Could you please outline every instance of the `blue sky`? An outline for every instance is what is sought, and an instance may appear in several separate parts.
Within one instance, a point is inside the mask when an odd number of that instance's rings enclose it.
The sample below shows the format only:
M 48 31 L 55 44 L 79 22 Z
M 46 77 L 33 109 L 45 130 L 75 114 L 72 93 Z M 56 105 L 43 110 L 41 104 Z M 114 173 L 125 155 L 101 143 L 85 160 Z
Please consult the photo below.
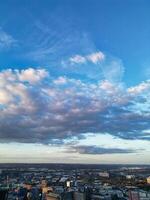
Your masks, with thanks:
M 149 123 L 150 117 L 150 83 L 149 79 L 150 73 L 150 27 L 149 23 L 150 15 L 150 2 L 139 0 L 122 1 L 118 0 L 88 0 L 84 1 L 74 0 L 27 1 L 7 0 L 0 3 L 0 117 L 0 162 L 24 162 L 25 158 L 27 162 L 61 162 L 84 163 L 143 163 L 150 164 L 149 155 L 150 127 Z

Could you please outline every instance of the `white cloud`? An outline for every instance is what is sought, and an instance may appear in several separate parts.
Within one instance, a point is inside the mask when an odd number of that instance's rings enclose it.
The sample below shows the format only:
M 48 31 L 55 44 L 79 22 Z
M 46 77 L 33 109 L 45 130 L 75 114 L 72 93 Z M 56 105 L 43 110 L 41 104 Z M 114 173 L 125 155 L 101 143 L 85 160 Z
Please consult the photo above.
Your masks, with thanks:
M 54 84 L 58 85 L 62 85 L 67 83 L 67 78 L 60 76 L 62 77 L 57 78 L 59 79 L 54 80 Z
M 94 63 L 95 64 L 99 62 L 104 60 L 105 59 L 105 55 L 101 52 L 99 52 L 101 51 L 90 54 L 86 56 L 87 60 L 88 60 Z
M 32 84 L 36 83 L 40 81 L 48 76 L 48 72 L 44 69 L 39 69 L 27 68 L 29 69 L 17 70 L 12 70 L 10 69 L 4 70 L 1 72 L 0 73 L 0 81 L 1 85 L 3 85 L 7 82 L 13 82 L 17 81 L 24 82 L 30 82 L 28 83 Z
M 0 104 L 7 104 L 11 101 L 9 100 L 12 100 L 12 96 L 11 96 L 10 92 L 2 88 L 2 90 L 0 87 Z
M 76 55 L 70 58 L 69 59 L 70 62 L 73 63 L 78 64 L 82 64 L 87 62 L 91 62 L 95 64 L 97 64 L 99 62 L 103 61 L 105 59 L 105 55 L 100 51 L 97 51 L 99 52 L 95 52 L 87 55 L 82 56 L 80 55 Z
M 132 95 L 137 95 L 142 93 L 150 89 L 150 81 L 148 81 L 146 82 L 140 83 L 139 85 L 132 87 L 128 88 L 128 92 Z
M 17 74 L 20 81 L 27 81 L 31 83 L 35 83 L 40 81 L 45 78 L 48 74 L 45 69 L 40 69 L 36 70 L 32 68 L 28 68 L 30 69 L 22 70 L 18 73 Z
M 74 55 L 76 56 L 72 57 L 69 59 L 71 63 L 77 63 L 77 64 L 81 63 L 85 63 L 86 62 L 86 58 L 84 56 L 78 55 Z

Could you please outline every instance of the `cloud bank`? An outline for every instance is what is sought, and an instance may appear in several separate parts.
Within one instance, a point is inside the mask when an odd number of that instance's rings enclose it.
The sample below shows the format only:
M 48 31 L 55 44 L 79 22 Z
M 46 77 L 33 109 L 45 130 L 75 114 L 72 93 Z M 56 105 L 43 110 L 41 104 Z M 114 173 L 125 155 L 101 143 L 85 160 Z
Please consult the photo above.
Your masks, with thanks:
M 102 80 L 95 83 L 86 83 L 80 80 L 69 78 L 62 76 L 53 78 L 46 69 L 37 69 L 29 68 L 22 70 L 4 70 L 0 72 L 0 142 L 13 142 L 32 143 L 55 144 L 62 143 L 66 140 L 73 138 L 79 139 L 86 136 L 87 133 L 99 134 L 103 134 L 107 133 L 115 137 L 131 140 L 137 139 L 144 140 L 150 140 L 150 117 L 149 113 L 150 103 L 149 99 L 150 93 L 150 80 L 133 87 L 127 88 L 120 83 L 115 84 L 107 80 Z
M 96 155 L 111 154 L 122 154 L 131 153 L 135 153 L 136 151 L 129 149 L 112 148 L 105 148 L 92 145 L 90 146 L 85 146 L 81 145 L 83 146 L 72 146 L 68 148 L 67 152 L 77 153 L 82 154 L 92 154 Z

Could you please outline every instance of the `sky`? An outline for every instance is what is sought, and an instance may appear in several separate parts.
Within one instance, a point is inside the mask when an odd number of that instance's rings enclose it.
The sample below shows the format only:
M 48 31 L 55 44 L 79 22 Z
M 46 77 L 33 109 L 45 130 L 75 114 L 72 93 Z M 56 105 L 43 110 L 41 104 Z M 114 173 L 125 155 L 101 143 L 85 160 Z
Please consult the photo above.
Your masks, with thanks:
M 66 0 L 29 0 L 25 1 L 15 0 L 1 0 L 0 5 L 0 163 L 19 163 L 23 162 L 32 163 L 91 163 L 108 164 L 150 164 L 150 48 L 150 1 L 146 0 Z

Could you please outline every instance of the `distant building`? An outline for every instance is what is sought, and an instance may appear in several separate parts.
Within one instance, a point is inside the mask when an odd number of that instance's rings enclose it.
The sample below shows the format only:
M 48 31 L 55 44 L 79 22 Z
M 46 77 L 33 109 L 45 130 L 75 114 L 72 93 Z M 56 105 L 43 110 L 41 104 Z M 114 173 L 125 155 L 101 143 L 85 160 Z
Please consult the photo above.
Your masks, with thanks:
M 74 192 L 73 196 L 73 200 L 85 200 L 86 198 L 85 193 L 75 192 Z
M 136 177 L 133 175 L 126 175 L 126 179 L 131 180 L 129 179 L 134 179 Z
M 99 175 L 101 177 L 109 178 L 109 173 L 107 172 L 100 172 Z
M 42 188 L 42 193 L 46 193 L 45 194 L 49 192 L 53 192 L 53 188 L 51 187 L 46 187 L 48 186 Z
M 129 200 L 140 200 L 139 192 L 137 191 L 129 191 Z
M 46 200 L 60 200 L 61 199 L 60 195 L 59 195 L 51 192 L 46 195 Z
M 8 190 L 0 190 L 0 200 L 7 200 L 8 198 Z
M 44 187 L 47 187 L 47 180 L 43 179 L 45 180 L 42 180 L 41 185 L 42 189 Z
M 150 176 L 148 177 L 147 178 L 147 183 L 150 184 Z
M 140 190 L 139 192 L 140 200 L 150 200 L 150 193 L 146 192 L 147 191 Z

